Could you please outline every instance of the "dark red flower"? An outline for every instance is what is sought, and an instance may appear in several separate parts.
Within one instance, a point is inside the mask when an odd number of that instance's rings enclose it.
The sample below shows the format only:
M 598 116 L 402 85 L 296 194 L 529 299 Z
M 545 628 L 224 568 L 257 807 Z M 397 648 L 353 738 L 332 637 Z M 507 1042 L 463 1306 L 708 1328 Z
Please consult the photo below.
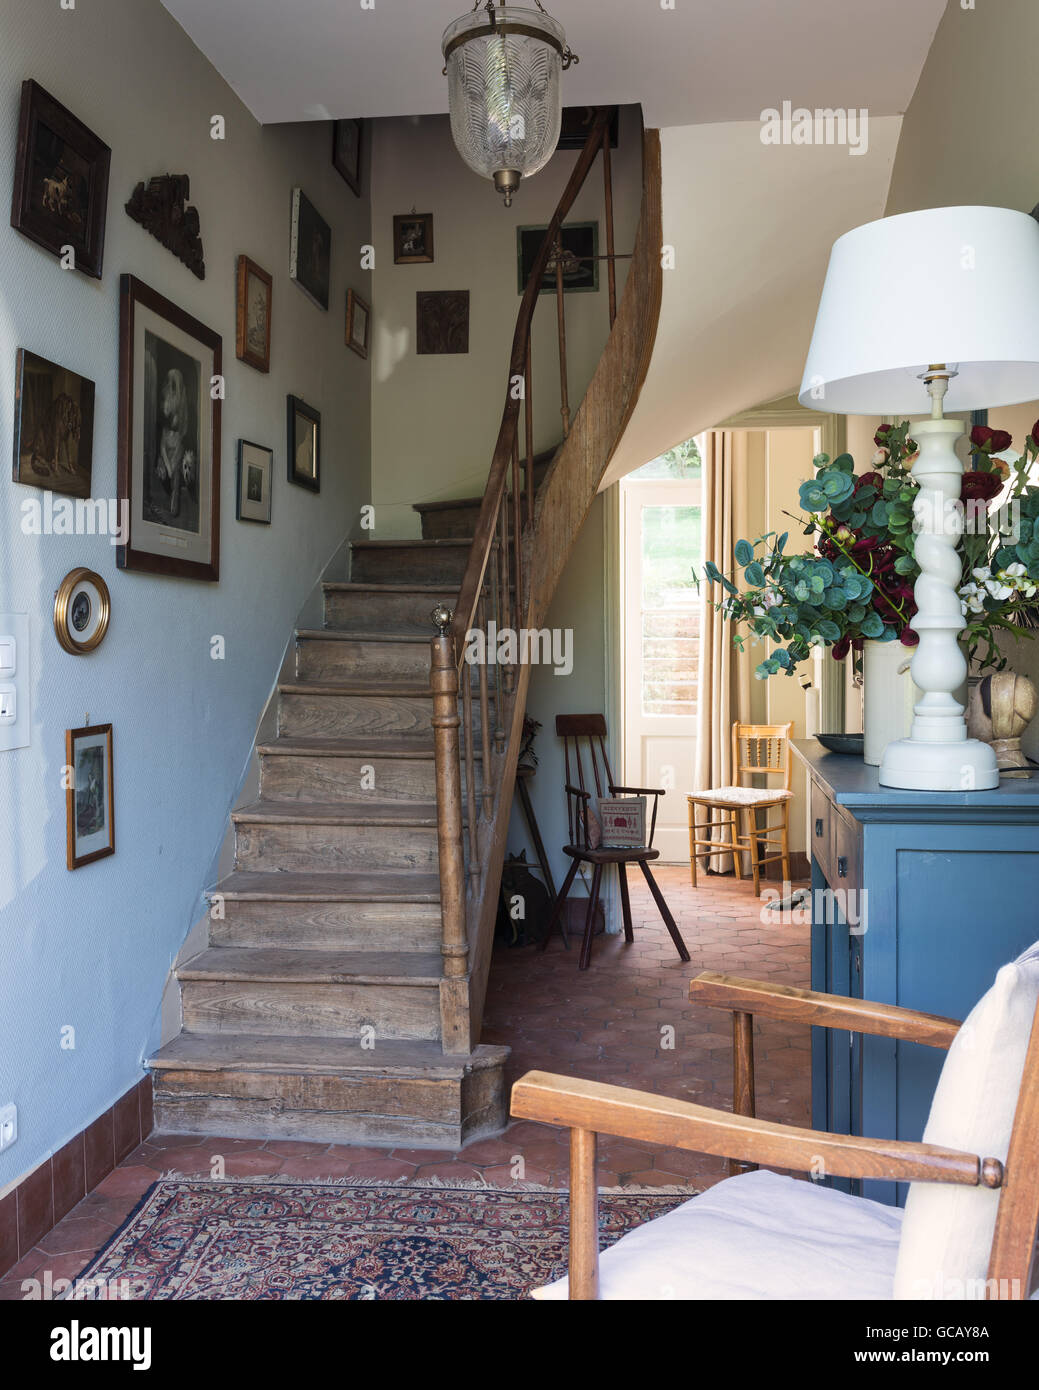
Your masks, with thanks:
M 994 430 L 987 426 L 981 425 L 977 425 L 972 428 L 970 435 L 970 441 L 973 446 L 978 449 L 984 448 L 994 434 Z
M 869 471 L 857 477 L 855 483 L 855 491 L 857 492 L 864 487 L 868 486 L 872 486 L 876 488 L 878 492 L 882 491 L 884 480 L 883 475 L 874 471 Z
M 913 647 L 919 643 L 919 634 L 915 632 L 912 628 L 906 627 L 902 632 L 899 639 L 902 644 L 908 647 Z
M 1013 437 L 1006 431 L 978 425 L 972 428 L 970 438 L 975 451 L 982 451 L 988 454 L 1000 453 L 1010 447 Z
M 878 427 L 874 437 L 874 443 L 879 447 L 885 447 L 887 444 L 887 436 L 889 432 L 893 427 L 889 424 L 883 424 Z
M 961 485 L 961 501 L 965 502 L 977 500 L 988 501 L 994 498 L 1002 491 L 1003 481 L 998 474 L 984 471 L 968 471 L 963 474 Z
M 846 634 L 839 638 L 831 647 L 831 654 L 835 660 L 843 660 L 847 655 L 851 646 L 851 638 Z
M 990 442 L 990 447 L 989 452 L 992 454 L 997 454 L 1004 451 L 1010 447 L 1012 443 L 1012 437 L 1010 433 L 1004 430 L 996 430 L 993 433 Z
M 1031 436 L 1034 442 L 1039 446 L 1039 419 L 1037 419 L 1032 428 L 1031 432 Z

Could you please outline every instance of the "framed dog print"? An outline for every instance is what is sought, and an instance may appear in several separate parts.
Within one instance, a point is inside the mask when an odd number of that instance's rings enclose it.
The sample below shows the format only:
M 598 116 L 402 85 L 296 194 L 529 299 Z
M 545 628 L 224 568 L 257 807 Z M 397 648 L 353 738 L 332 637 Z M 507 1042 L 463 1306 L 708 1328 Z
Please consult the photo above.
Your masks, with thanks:
M 118 477 L 119 497 L 127 503 L 129 533 L 126 543 L 116 549 L 119 568 L 212 581 L 219 579 L 220 465 L 222 338 L 135 277 L 126 274 L 121 279 Z
M 333 122 L 333 143 L 332 162 L 337 171 L 357 196 L 361 196 L 361 157 L 363 130 L 363 122 L 359 119 L 342 119 Z
M 363 358 L 367 358 L 369 354 L 370 326 L 370 306 L 351 288 L 347 294 L 346 323 L 346 344 L 356 353 Z
M 421 214 L 412 213 L 403 215 L 395 215 L 393 220 L 394 230 L 394 264 L 434 263 L 433 213 Z
M 273 287 L 273 277 L 245 255 L 238 257 L 236 304 L 237 321 L 236 330 L 236 357 L 259 371 L 266 373 L 270 371 L 271 326 Z
M 72 871 L 115 852 L 114 826 L 112 724 L 66 730 L 66 770 L 67 868 Z
M 290 395 L 288 399 L 288 435 L 287 440 L 288 462 L 288 481 L 315 492 L 320 492 L 320 444 L 321 418 L 320 413 L 298 398 Z
M 95 386 L 92 381 L 24 349 L 18 349 L 16 360 L 13 479 L 18 482 L 85 499 L 90 496 L 91 482 Z
M 271 520 L 273 454 L 271 450 L 244 440 L 239 440 L 237 466 L 237 499 L 236 520 L 269 524 Z
M 105 143 L 33 80 L 23 82 L 11 221 L 13 227 L 56 256 L 65 257 L 71 252 L 76 270 L 101 280 L 111 151 Z
M 298 186 L 293 190 L 292 205 L 290 260 L 290 276 L 316 305 L 326 311 L 330 306 L 331 229 Z

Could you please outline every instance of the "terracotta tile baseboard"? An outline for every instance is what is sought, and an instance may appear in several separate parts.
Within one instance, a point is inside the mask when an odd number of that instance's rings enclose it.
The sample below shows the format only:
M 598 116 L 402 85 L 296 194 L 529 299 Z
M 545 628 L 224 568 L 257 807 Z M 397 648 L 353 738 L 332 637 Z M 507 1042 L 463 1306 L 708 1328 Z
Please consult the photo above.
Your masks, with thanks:
M 16 1185 L 0 1202 L 0 1278 L 49 1233 L 54 1226 L 152 1132 L 152 1081 L 148 1074 L 99 1117 Z

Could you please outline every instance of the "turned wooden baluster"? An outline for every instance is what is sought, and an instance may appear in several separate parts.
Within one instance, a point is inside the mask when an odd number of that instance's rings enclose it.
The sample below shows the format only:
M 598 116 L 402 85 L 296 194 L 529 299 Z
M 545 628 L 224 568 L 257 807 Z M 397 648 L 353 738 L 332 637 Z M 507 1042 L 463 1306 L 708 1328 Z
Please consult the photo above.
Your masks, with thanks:
M 442 1046 L 445 1053 L 471 1053 L 468 981 L 468 946 L 465 909 L 465 877 L 461 777 L 459 753 L 458 667 L 453 643 L 448 631 L 453 613 L 441 604 L 431 615 L 438 632 L 431 642 L 431 686 L 433 701 L 434 761 L 438 809 L 438 846 L 442 925 L 443 976 L 440 987 Z
M 517 628 L 521 623 L 523 596 L 522 557 L 522 533 L 523 529 L 521 508 L 522 498 L 519 476 L 518 432 L 513 447 L 512 474 L 512 519 L 515 586 L 515 609 L 517 616 Z
M 527 517 L 528 524 L 533 524 L 535 488 L 534 477 L 534 442 L 533 417 L 531 337 L 528 331 L 526 346 L 524 377 L 526 467 Z
M 478 821 L 476 803 L 473 702 L 472 695 L 472 669 L 468 660 L 463 660 L 461 668 L 461 682 L 463 706 L 463 718 L 465 781 L 469 836 L 469 856 L 468 871 L 471 884 L 477 894 L 480 889 L 481 867 L 478 850 Z
M 603 142 L 602 147 L 603 163 L 607 264 L 609 319 L 611 330 L 615 322 L 617 307 L 612 180 L 610 144 L 610 129 L 608 123 L 603 133 Z
M 491 739 L 487 669 L 487 660 L 490 654 L 485 652 L 485 660 L 480 663 L 478 672 L 481 725 L 482 763 L 481 773 L 482 781 L 482 802 L 484 818 L 490 820 L 493 810 L 493 793 L 491 771 Z M 487 628 L 484 602 L 481 597 L 477 610 L 477 627 L 486 634 Z M 499 689 L 498 699 L 500 705 L 501 693 Z
M 512 628 L 512 581 L 510 571 L 508 505 L 508 490 L 503 490 L 499 506 L 499 515 L 502 567 L 502 611 L 505 628 Z M 512 663 L 501 662 L 504 688 L 510 694 L 514 687 L 514 673 Z M 500 724 L 503 712 L 499 711 L 498 724 Z M 503 727 L 500 738 L 504 739 Z M 496 728 L 496 740 L 498 736 Z
M 750 1117 L 755 1117 L 755 1090 L 753 1036 L 753 1015 L 747 1012 L 734 1011 L 732 1020 L 733 1034 L 733 1113 Z M 728 1165 L 730 1176 L 756 1169 L 756 1164 L 730 1159 Z
M 560 377 L 561 413 L 564 439 L 570 434 L 570 415 L 568 393 L 568 380 L 564 297 L 562 233 L 560 228 L 555 245 L 555 268 Z

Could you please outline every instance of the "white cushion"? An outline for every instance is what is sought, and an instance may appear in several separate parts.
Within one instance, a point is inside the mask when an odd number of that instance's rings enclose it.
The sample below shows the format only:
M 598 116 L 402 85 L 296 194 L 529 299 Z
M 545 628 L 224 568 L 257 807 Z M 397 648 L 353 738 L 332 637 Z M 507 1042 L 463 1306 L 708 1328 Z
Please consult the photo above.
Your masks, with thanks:
M 802 1300 L 891 1299 L 902 1210 L 760 1169 L 728 1180 L 629 1233 L 600 1255 L 600 1297 L 607 1300 L 797 1299 Z M 566 1277 L 532 1293 L 537 1299 L 558 1300 L 569 1296 Z
M 790 790 L 774 790 L 739 787 L 721 787 L 707 790 L 688 798 L 693 801 L 703 803 L 712 802 L 742 806 L 752 806 L 789 799 L 794 795 Z
M 992 987 L 976 1005 L 953 1040 L 936 1089 L 923 1137 L 923 1141 L 1005 1161 L 1039 992 L 1039 942 L 1012 963 L 1001 968 Z M 903 1237 L 897 1268 L 894 1297 L 905 1299 L 978 1298 L 983 1294 L 999 1199 L 999 1190 L 914 1182 L 907 1198 Z

